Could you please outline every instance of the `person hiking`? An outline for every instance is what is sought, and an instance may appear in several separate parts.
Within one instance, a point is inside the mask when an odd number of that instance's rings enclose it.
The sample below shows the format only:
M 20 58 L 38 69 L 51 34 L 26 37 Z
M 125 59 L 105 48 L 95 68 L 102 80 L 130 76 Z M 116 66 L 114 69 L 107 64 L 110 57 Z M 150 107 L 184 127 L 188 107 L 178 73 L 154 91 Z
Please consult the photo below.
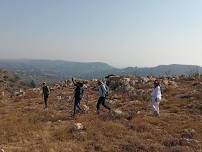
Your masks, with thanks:
M 76 113 L 76 111 L 77 107 L 80 111 L 82 110 L 80 106 L 80 102 L 84 94 L 83 83 L 79 82 L 75 82 L 74 78 L 72 78 L 72 81 L 75 87 L 76 87 L 74 91 L 74 110 L 73 117 Z
M 100 107 L 101 103 L 106 109 L 108 109 L 110 112 L 111 108 L 107 106 L 105 102 L 106 102 L 106 98 L 108 95 L 108 91 L 105 84 L 101 81 L 98 81 L 99 96 L 99 97 L 96 108 L 97 108 L 97 114 L 99 114 Z
M 161 101 L 162 96 L 161 91 L 160 84 L 158 80 L 155 80 L 154 83 L 154 87 L 152 93 L 152 109 L 155 116 L 159 116 L 160 115 L 159 106 L 159 105 Z
M 45 105 L 45 108 L 49 107 L 48 106 L 48 99 L 50 91 L 49 90 L 48 85 L 47 87 L 46 82 L 43 82 L 42 87 L 42 92 Z

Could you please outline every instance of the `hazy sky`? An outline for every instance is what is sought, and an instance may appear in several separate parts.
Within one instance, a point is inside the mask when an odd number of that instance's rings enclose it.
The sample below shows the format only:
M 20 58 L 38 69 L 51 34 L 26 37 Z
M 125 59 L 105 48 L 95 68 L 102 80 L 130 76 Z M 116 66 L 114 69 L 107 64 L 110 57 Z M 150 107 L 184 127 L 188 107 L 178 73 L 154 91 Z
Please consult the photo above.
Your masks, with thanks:
M 153 66 L 161 64 L 171 64 L 173 63 L 202 65 L 202 0 L 0 0 L 0 58 L 16 58 L 49 59 L 61 59 L 73 61 L 102 61 L 117 66 Z

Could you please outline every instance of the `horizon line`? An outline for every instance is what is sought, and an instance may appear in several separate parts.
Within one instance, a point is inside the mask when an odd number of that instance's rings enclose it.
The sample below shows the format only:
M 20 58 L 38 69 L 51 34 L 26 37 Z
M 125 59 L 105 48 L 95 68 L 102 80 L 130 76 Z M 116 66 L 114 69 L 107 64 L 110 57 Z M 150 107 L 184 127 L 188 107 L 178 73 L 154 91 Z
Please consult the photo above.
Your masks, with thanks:
M 30 60 L 35 61 L 59 61 L 68 62 L 83 63 L 99 63 L 106 64 L 112 67 L 113 68 L 121 69 L 130 68 L 153 68 L 161 66 L 167 66 L 178 65 L 191 66 L 202 67 L 201 65 L 188 64 L 178 63 L 165 64 L 161 64 L 154 66 L 134 66 L 136 65 L 132 66 L 123 66 L 121 67 L 115 66 L 109 63 L 102 61 L 76 61 L 71 60 L 59 59 L 42 59 L 26 58 L 0 58 L 0 62 L 1 60 L 10 61 L 8 60 L 12 61 L 10 60 L 16 61 L 14 60 L 18 61 L 23 60 L 32 61 Z

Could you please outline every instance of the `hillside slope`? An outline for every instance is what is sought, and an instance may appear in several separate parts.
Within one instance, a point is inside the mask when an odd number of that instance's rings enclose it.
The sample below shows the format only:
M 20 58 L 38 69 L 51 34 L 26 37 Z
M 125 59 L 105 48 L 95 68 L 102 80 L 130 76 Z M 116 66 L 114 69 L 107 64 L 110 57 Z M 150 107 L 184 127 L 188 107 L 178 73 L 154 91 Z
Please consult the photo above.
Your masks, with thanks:
M 152 86 L 153 78 L 145 78 L 129 77 L 125 78 L 123 77 L 109 84 L 112 90 L 109 103 L 115 112 L 118 109 L 122 113 L 108 113 L 103 107 L 100 116 L 96 115 L 95 108 L 97 97 L 96 82 L 92 81 L 88 81 L 88 88 L 85 92 L 87 97 L 81 103 L 84 109 L 87 105 L 90 109 L 87 111 L 79 114 L 75 117 L 71 117 L 72 111 L 72 105 L 73 87 L 70 83 L 66 88 L 56 89 L 51 92 L 48 109 L 44 110 L 40 94 L 36 94 L 27 98 L 10 98 L 8 101 L 0 100 L 0 145 L 5 151 L 14 152 L 25 152 L 29 151 L 36 152 L 73 152 L 77 151 L 86 152 L 160 152 L 201 152 L 202 140 L 202 83 L 201 85 L 202 78 L 196 77 L 176 77 L 171 79 L 161 78 L 163 94 L 163 100 L 160 107 L 161 111 L 160 117 L 155 117 L 151 114 L 150 105 L 150 90 Z M 79 129 L 74 125 L 79 122 L 84 126 Z M 65 96 L 64 100 L 58 100 L 57 96 Z

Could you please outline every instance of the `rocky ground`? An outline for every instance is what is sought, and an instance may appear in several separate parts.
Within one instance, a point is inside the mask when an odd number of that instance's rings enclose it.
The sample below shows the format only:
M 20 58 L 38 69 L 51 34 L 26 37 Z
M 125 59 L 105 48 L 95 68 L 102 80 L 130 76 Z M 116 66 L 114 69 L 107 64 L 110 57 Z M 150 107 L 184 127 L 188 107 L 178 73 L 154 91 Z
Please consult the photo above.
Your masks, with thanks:
M 90 81 L 86 82 L 88 87 L 85 91 L 86 96 L 82 102 L 82 106 L 85 111 L 77 114 L 76 117 L 72 117 L 72 110 L 73 106 L 72 97 L 73 88 L 71 83 L 64 88 L 57 88 L 52 90 L 49 101 L 49 108 L 45 110 L 42 102 L 42 98 L 39 92 L 33 91 L 25 91 L 26 95 L 11 97 L 9 95 L 1 96 L 0 101 L 0 148 L 6 152 L 74 152 L 78 151 L 83 152 L 92 152 L 96 151 L 103 152 L 178 152 L 202 152 L 202 83 L 202 77 L 195 76 L 189 77 L 182 76 L 178 77 L 160 78 L 163 95 L 163 100 L 160 106 L 161 112 L 160 117 L 154 117 L 151 112 L 150 103 L 150 98 L 152 83 L 155 78 L 151 77 L 131 77 L 114 77 L 110 78 L 110 86 L 111 90 L 108 103 L 114 110 L 109 112 L 103 108 L 99 117 L 96 113 L 95 105 L 98 98 L 95 81 Z

